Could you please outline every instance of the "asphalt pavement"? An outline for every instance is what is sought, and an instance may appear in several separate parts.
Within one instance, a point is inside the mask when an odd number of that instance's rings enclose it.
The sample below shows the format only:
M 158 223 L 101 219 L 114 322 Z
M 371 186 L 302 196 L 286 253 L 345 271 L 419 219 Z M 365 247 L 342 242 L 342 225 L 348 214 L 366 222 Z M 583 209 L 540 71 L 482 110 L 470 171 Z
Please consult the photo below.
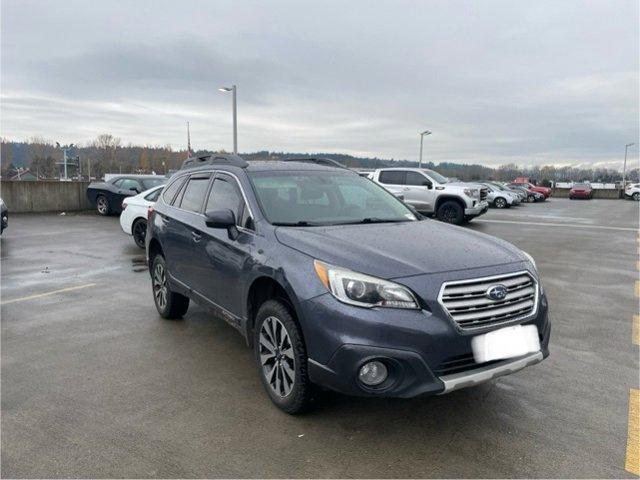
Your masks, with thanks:
M 638 388 L 638 346 L 632 343 L 633 316 L 638 314 L 638 202 L 608 200 L 576 201 L 554 199 L 546 203 L 490 212 L 467 227 L 509 240 L 535 257 L 549 299 L 552 323 L 551 356 L 540 364 L 480 386 L 447 395 L 406 400 L 353 398 L 336 394 L 324 394 L 310 413 L 292 418 L 276 409 L 263 391 L 250 349 L 234 329 L 193 304 L 183 321 L 166 321 L 156 314 L 143 252 L 121 231 L 117 217 L 103 218 L 93 214 L 13 215 L 1 239 L 1 477 L 634 477 L 624 469 L 629 417 L 629 390 Z

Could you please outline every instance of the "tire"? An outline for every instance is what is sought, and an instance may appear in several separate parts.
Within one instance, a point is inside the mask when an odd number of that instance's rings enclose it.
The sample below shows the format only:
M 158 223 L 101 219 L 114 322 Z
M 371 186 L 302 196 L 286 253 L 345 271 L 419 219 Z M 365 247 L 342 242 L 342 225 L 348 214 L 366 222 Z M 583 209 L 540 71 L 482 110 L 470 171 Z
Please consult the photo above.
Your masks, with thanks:
M 640 201 L 640 192 L 636 192 L 632 195 L 632 199 L 635 201 Z
M 276 300 L 269 300 L 261 305 L 257 313 L 254 331 L 254 347 L 256 362 L 263 385 L 272 402 L 283 411 L 289 414 L 299 414 L 308 408 L 311 400 L 312 386 L 308 378 L 306 349 L 299 327 L 288 309 L 280 302 Z
M 461 225 L 464 221 L 464 211 L 462 207 L 455 201 L 449 200 L 443 202 L 438 208 L 436 213 L 436 217 L 441 221 L 458 225 Z
M 98 195 L 96 198 L 96 205 L 97 211 L 99 215 L 106 216 L 110 214 L 111 210 L 109 202 L 106 196 L 104 195 Z
M 503 197 L 499 197 L 494 200 L 494 205 L 495 207 L 500 209 L 507 208 L 508 206 L 506 199 L 502 198 Z
M 147 226 L 147 220 L 142 218 L 138 218 L 140 219 L 135 220 L 132 226 L 132 234 L 134 241 L 139 248 L 145 249 L 145 242 Z
M 182 318 L 187 311 L 189 306 L 189 298 L 175 292 L 172 292 L 166 278 L 166 263 L 164 258 L 161 254 L 157 254 L 153 259 L 152 276 L 152 289 L 155 305 L 161 317 L 168 319 L 177 319 Z
M 535 201 L 535 196 L 533 195 L 528 195 L 527 198 L 527 202 L 530 203 L 534 203 Z

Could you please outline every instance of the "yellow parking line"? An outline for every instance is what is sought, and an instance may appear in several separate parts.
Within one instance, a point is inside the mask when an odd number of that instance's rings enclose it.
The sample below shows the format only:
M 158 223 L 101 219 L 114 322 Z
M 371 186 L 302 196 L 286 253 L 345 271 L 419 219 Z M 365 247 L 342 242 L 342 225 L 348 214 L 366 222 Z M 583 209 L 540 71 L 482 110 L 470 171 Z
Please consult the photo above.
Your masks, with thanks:
M 18 302 L 30 300 L 66 292 L 73 291 L 90 287 L 96 286 L 95 282 L 94 283 L 87 284 L 71 287 L 69 287 L 44 293 L 36 294 L 19 298 L 12 299 L 0 302 L 3 305 Z
M 633 319 L 632 334 L 632 340 L 634 344 L 639 345 L 640 345 L 640 315 L 634 315 Z
M 628 436 L 627 444 L 625 468 L 628 471 L 636 475 L 640 475 L 640 390 L 631 388 L 629 396 Z

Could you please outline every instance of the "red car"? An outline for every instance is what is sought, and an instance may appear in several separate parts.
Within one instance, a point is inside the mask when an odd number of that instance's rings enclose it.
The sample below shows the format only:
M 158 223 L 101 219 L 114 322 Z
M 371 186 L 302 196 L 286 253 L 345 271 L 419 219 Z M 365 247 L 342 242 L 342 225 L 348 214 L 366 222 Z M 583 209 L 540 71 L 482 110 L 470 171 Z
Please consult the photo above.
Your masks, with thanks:
M 588 184 L 584 184 L 580 183 L 578 184 L 574 184 L 570 190 L 569 195 L 570 199 L 578 198 L 591 199 L 593 198 L 593 192 L 592 187 Z
M 552 191 L 549 187 L 536 186 L 528 182 L 520 181 L 520 179 L 516 179 L 513 184 L 522 186 L 532 191 L 540 193 L 544 195 L 545 199 L 551 197 Z

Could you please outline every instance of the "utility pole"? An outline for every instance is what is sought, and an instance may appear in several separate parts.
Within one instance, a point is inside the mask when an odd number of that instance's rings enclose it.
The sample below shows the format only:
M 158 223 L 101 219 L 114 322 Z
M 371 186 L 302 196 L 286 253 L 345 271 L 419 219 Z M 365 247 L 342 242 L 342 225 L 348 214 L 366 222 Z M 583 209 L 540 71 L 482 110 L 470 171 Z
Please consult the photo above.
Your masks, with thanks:
M 625 154 L 623 168 L 623 173 L 622 188 L 623 192 L 625 191 L 626 175 L 627 151 L 628 152 L 629 147 L 634 145 L 634 143 L 630 143 L 625 145 Z
M 237 87 L 235 84 L 230 87 L 220 87 L 218 91 L 225 92 L 232 92 L 232 107 L 233 129 L 233 150 L 234 154 L 238 154 L 237 141 L 237 100 L 236 95 Z

